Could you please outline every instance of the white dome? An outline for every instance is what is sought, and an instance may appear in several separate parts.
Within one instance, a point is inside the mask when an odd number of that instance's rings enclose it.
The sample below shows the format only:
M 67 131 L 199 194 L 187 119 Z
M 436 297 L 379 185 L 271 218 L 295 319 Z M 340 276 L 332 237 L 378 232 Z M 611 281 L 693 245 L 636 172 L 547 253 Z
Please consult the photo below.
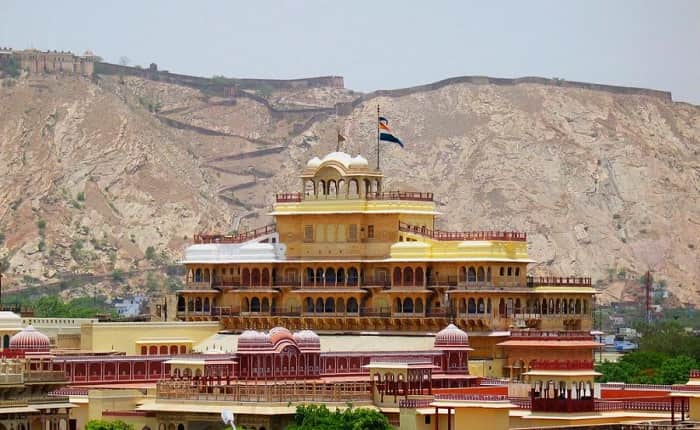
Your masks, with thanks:
M 316 167 L 320 166 L 321 162 L 321 161 L 318 157 L 314 157 L 307 162 L 307 167 Z
M 332 152 L 324 157 L 321 162 L 334 161 L 338 162 L 348 168 L 351 162 L 352 158 L 349 154 L 344 152 Z
M 467 333 L 453 324 L 449 324 L 446 328 L 438 332 L 435 338 L 434 347 L 437 349 L 460 349 L 469 348 L 469 341 Z
M 356 157 L 352 158 L 349 164 L 350 167 L 367 167 L 368 165 L 368 160 L 361 156 L 362 155 L 357 155 Z

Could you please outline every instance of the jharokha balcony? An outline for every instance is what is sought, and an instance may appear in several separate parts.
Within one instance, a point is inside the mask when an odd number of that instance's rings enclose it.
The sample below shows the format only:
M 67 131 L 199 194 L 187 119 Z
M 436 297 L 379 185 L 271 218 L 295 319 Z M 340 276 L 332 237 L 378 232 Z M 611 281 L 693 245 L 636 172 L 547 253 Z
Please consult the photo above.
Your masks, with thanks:
M 415 201 L 431 202 L 435 200 L 433 193 L 425 192 L 397 191 L 390 191 L 388 192 L 369 192 L 364 195 L 356 194 L 324 194 L 316 195 L 312 193 L 279 193 L 275 195 L 277 203 L 297 203 L 306 200 L 355 200 L 364 198 L 367 200 L 381 201 L 390 200 Z
M 415 234 L 430 238 L 434 240 L 443 241 L 514 241 L 527 242 L 527 234 L 523 232 L 507 231 L 475 231 L 457 232 L 437 230 L 433 230 L 420 226 L 414 226 L 403 222 L 399 222 L 399 231 Z

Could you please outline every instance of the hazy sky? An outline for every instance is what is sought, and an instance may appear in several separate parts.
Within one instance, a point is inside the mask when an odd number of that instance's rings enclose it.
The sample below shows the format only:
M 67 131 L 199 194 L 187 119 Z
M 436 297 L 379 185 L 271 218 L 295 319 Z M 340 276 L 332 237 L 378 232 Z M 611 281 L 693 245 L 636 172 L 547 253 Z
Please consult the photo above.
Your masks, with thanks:
M 152 62 L 169 71 L 205 76 L 292 78 L 325 75 L 343 75 L 348 88 L 364 91 L 412 86 L 460 75 L 485 75 L 499 77 L 542 76 L 672 91 L 674 99 L 700 104 L 700 0 L 623 1 L 603 0 L 561 1 L 356 1 L 160 1 L 19 1 L 0 0 L 0 44 L 16 48 L 61 49 L 82 52 L 88 48 L 112 63 L 125 55 L 132 63 L 146 66 Z

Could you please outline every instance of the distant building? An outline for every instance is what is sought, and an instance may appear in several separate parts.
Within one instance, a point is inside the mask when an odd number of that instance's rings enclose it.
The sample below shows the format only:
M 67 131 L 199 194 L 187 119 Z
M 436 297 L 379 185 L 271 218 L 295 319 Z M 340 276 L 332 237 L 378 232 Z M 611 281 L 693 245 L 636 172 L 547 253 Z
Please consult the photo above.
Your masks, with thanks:
M 118 301 L 113 304 L 119 316 L 127 318 L 130 317 L 134 317 L 140 315 L 142 307 L 145 302 L 145 297 L 141 296 L 136 296 L 131 298 Z
M 84 52 L 83 55 L 76 55 L 69 51 L 41 51 L 34 49 L 21 50 L 16 51 L 6 47 L 0 47 L 0 62 L 5 62 L 14 59 L 18 64 L 21 69 L 25 70 L 31 74 L 46 73 L 60 73 L 73 74 L 85 76 L 91 76 L 94 71 L 94 63 L 100 59 L 89 50 Z

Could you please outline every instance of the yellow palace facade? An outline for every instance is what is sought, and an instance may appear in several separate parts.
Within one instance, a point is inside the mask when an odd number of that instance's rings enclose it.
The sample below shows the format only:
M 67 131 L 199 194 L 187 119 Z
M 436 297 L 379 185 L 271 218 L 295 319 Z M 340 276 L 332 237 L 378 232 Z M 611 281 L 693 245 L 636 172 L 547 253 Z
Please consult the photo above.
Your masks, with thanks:
M 178 293 L 177 318 L 190 321 L 217 320 L 228 330 L 265 329 L 276 326 L 323 331 L 374 331 L 437 332 L 451 322 L 468 331 L 477 355 L 493 356 L 496 342 L 485 341 L 490 337 L 507 336 L 509 329 L 572 330 L 591 331 L 594 289 L 589 278 L 528 277 L 527 266 L 534 261 L 528 257 L 526 233 L 503 231 L 449 232 L 435 229 L 438 213 L 432 192 L 383 191 L 383 173 L 370 167 L 365 158 L 334 151 L 321 159 L 313 157 L 301 173 L 301 192 L 277 194 L 273 210 L 274 224 L 235 236 L 199 235 L 185 251 L 186 287 Z

